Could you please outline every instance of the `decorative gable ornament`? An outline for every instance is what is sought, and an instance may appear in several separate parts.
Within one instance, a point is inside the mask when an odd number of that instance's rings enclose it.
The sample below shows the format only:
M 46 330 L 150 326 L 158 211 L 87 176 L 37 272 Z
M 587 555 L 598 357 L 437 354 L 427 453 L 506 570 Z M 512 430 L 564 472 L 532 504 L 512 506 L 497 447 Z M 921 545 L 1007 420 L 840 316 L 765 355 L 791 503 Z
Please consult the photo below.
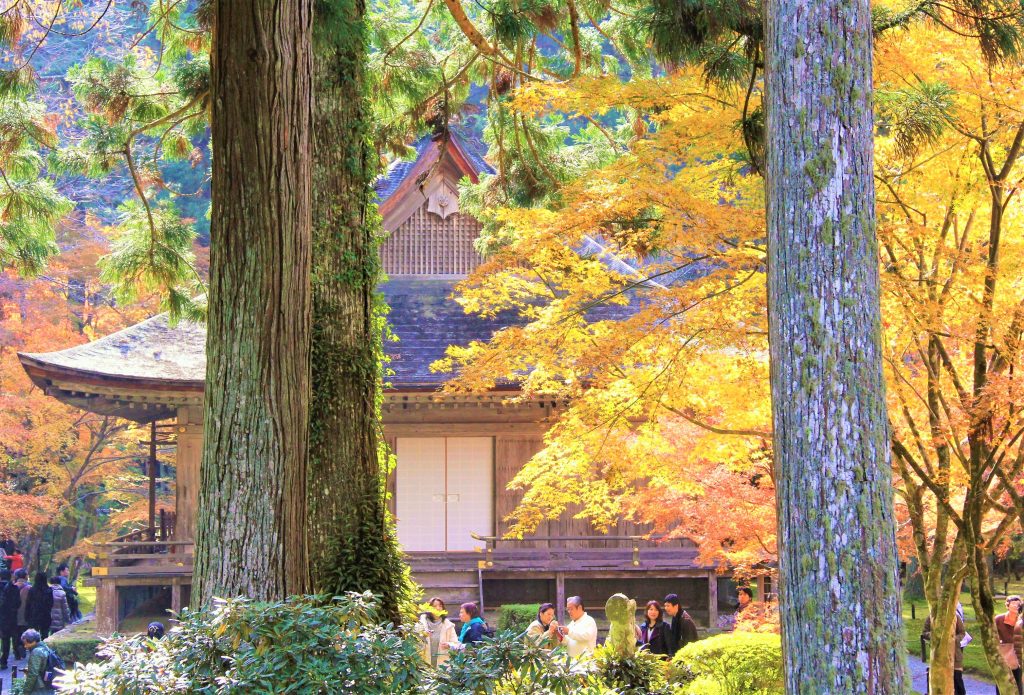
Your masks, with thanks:
M 443 220 L 459 211 L 457 190 L 444 180 L 428 197 L 427 211 L 438 216 Z

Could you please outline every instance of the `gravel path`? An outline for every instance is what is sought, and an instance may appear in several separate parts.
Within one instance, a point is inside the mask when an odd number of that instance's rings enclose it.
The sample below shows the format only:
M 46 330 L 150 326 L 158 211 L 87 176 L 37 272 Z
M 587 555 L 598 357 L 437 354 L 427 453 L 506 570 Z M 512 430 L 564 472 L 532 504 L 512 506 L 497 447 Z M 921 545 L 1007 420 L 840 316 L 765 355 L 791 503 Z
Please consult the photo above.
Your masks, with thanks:
M 908 661 L 913 678 L 913 687 L 916 693 L 925 693 L 927 684 L 926 669 L 926 665 L 917 657 L 910 655 Z M 968 695 L 994 695 L 995 691 L 994 685 L 977 679 L 968 674 L 964 679 L 965 684 Z

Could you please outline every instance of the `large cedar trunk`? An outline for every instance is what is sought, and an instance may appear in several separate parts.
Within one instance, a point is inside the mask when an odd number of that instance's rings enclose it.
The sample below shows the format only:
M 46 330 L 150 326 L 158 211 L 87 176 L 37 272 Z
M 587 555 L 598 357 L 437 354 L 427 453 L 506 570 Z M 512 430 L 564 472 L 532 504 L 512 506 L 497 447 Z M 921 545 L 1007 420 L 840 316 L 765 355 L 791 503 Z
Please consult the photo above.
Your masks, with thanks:
M 369 106 L 365 94 L 366 37 L 363 0 L 343 0 L 318 5 L 315 42 L 316 96 L 314 139 L 314 194 L 312 404 L 310 413 L 309 548 L 313 590 L 334 595 L 347 591 L 371 591 L 381 597 L 384 613 L 395 620 L 406 574 L 387 512 L 377 411 L 380 383 L 381 318 L 374 317 L 374 293 L 379 274 L 377 246 L 378 217 L 372 201 L 376 162 L 368 137 Z
M 241 2 L 217 1 L 211 67 L 213 165 L 210 281 L 203 453 L 196 541 L 196 591 L 203 602 L 217 595 L 245 595 L 260 599 L 276 599 L 308 589 L 305 485 L 308 430 L 311 208 L 310 182 L 311 74 L 311 1 Z
M 769 269 L 768 286 L 775 471 L 777 490 L 782 631 L 787 692 L 843 695 L 905 693 L 908 689 L 901 621 L 885 390 L 881 360 L 879 286 L 874 210 L 870 7 L 868 0 L 817 2 L 813 0 L 770 0 L 766 3 L 767 189 Z

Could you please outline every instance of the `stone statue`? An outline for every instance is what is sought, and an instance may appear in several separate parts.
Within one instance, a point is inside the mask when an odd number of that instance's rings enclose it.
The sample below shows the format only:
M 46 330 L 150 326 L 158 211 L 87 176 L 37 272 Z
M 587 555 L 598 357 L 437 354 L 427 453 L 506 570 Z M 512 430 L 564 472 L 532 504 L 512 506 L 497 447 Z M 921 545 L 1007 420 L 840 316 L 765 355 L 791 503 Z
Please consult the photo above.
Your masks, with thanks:
M 610 623 L 608 634 L 605 644 L 606 648 L 621 657 L 630 657 L 636 652 L 636 601 L 620 593 L 611 596 L 607 601 L 605 607 L 605 614 Z

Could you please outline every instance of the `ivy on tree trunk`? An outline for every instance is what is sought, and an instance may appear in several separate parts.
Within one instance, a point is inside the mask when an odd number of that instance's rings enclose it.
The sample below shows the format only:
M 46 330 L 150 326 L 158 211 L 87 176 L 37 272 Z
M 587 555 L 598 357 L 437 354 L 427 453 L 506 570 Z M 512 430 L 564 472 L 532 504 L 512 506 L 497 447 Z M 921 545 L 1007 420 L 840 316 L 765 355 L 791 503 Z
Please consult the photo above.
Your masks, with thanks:
M 769 270 L 768 287 L 775 473 L 777 488 L 782 631 L 787 692 L 826 695 L 907 693 L 908 686 L 902 633 L 885 390 L 880 341 L 880 310 L 873 171 L 871 10 L 868 0 L 769 0 L 766 4 L 767 188 Z
M 307 0 L 236 2 L 217 2 L 211 60 L 212 184 L 211 252 L 204 437 L 196 543 L 195 590 L 203 603 L 218 595 L 241 595 L 269 601 L 309 590 L 306 550 L 306 475 L 309 389 L 311 198 L 310 137 L 312 110 L 311 2 Z
M 312 382 L 313 392 L 310 416 L 310 461 L 308 495 L 310 518 L 310 564 L 314 591 L 334 595 L 347 591 L 371 591 L 381 599 L 384 614 L 397 621 L 400 602 L 407 597 L 408 571 L 403 562 L 387 508 L 384 476 L 387 458 L 378 434 L 383 316 L 377 308 L 375 290 L 380 273 L 378 254 L 379 217 L 372 199 L 377 159 L 369 141 L 369 106 L 365 92 L 366 31 L 364 1 L 357 0 L 318 4 L 315 36 L 314 197 Z

